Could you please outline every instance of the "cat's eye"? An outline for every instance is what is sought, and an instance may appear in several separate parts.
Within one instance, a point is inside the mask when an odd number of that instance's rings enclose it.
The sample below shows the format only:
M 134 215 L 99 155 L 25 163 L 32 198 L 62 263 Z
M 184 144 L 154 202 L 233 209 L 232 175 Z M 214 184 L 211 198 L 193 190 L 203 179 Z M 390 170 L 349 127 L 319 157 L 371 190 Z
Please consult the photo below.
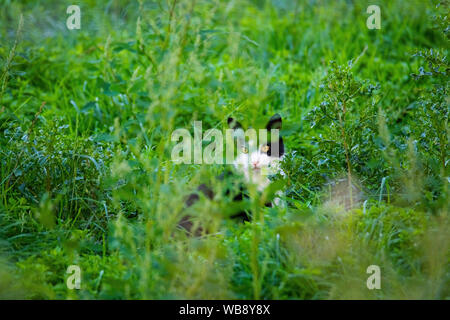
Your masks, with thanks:
M 242 149 L 241 149 L 243 153 L 247 154 L 248 153 L 248 149 L 246 147 L 242 147 Z
M 266 145 L 261 147 L 261 151 L 267 153 L 269 151 L 269 147 L 270 146 Z

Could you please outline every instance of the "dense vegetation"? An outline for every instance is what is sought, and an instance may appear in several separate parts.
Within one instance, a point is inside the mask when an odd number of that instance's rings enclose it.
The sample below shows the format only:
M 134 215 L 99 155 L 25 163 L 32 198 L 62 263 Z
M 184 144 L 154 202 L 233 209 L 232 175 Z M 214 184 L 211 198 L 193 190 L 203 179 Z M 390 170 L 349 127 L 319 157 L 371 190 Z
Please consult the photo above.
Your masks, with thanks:
M 448 1 L 284 0 L 75 1 L 81 6 L 81 30 L 66 29 L 67 1 L 2 1 L 0 7 L 0 298 L 95 299 L 237 298 L 242 299 L 448 299 L 450 295 L 448 194 L 449 188 Z M 203 128 L 227 128 L 226 118 L 231 115 L 244 124 L 256 127 L 275 112 L 283 115 L 283 135 L 288 152 L 282 164 L 286 176 L 271 177 L 282 191 L 287 207 L 264 207 L 266 194 L 251 193 L 252 222 L 242 224 L 223 219 L 222 213 L 230 202 L 225 195 L 211 201 L 203 197 L 189 212 L 199 216 L 212 234 L 190 238 L 175 228 L 183 212 L 184 198 L 205 180 L 217 189 L 224 186 L 215 178 L 226 165 L 173 164 L 171 134 L 177 128 L 193 129 L 193 120 L 203 120 Z M 381 7 L 381 29 L 368 30 L 366 8 L 373 3 Z M 69 290 L 66 285 L 69 265 L 79 265 L 82 272 L 81 290 Z M 368 265 L 381 266 L 381 290 L 369 290 L 366 285 Z

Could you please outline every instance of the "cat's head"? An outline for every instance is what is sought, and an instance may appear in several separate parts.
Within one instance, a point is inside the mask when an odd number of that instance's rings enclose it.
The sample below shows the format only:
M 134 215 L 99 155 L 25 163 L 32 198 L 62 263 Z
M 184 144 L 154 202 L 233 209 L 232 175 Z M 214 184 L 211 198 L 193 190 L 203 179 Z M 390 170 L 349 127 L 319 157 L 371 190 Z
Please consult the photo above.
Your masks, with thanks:
M 244 173 L 246 177 L 249 177 L 249 173 L 254 176 L 265 176 L 269 174 L 274 174 L 278 170 L 280 161 L 284 155 L 285 151 L 283 140 L 279 133 L 282 126 L 282 117 L 278 114 L 274 114 L 269 120 L 265 128 L 267 131 L 267 140 L 261 139 L 257 140 L 260 136 L 244 136 L 244 129 L 241 124 L 232 118 L 228 118 L 228 125 L 233 129 L 238 140 L 237 156 L 234 161 L 234 164 L 236 168 Z

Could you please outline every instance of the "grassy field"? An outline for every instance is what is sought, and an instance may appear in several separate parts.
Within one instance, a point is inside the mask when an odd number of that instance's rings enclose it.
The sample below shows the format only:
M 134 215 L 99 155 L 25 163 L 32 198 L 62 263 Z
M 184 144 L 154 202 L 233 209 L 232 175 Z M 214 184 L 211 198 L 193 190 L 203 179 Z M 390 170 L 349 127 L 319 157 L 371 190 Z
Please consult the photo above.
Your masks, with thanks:
M 446 58 L 449 46 L 448 1 L 396 0 L 295 0 L 198 0 L 22 1 L 1 0 L 0 11 L 0 299 L 450 299 L 449 176 L 449 64 Z M 193 121 L 202 121 L 204 128 L 226 129 L 229 115 L 248 126 L 257 126 L 276 112 L 283 116 L 283 135 L 287 153 L 281 166 L 286 174 L 272 177 L 287 206 L 264 207 L 267 194 L 252 192 L 247 204 L 251 207 L 252 221 L 241 224 L 222 217 L 231 200 L 221 195 L 211 201 L 202 197 L 198 204 L 184 210 L 184 198 L 205 181 L 215 189 L 224 187 L 216 178 L 228 165 L 173 164 L 171 133 L 179 127 L 193 132 Z M 176 225 L 186 210 L 199 217 L 211 233 L 189 238 Z M 66 8 L 73 3 L 81 7 L 81 30 L 68 30 Z M 375 4 L 381 8 L 381 29 L 367 29 L 367 6 Z M 81 267 L 81 290 L 72 290 L 66 285 L 71 264 Z M 382 288 L 369 290 L 367 286 L 369 265 L 380 266 Z

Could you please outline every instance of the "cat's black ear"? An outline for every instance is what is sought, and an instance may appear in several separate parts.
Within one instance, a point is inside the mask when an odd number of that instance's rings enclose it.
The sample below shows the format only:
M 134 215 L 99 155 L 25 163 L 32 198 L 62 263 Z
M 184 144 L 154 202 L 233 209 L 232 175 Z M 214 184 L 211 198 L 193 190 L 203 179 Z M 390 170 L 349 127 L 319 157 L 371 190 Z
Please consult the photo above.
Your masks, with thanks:
M 227 120 L 227 122 L 230 128 L 234 130 L 237 129 L 242 128 L 242 125 L 237 121 L 233 118 L 229 117 Z
M 280 115 L 278 114 L 276 114 L 272 116 L 266 126 L 266 129 L 270 131 L 270 130 L 275 129 L 281 130 L 282 124 L 282 119 Z

